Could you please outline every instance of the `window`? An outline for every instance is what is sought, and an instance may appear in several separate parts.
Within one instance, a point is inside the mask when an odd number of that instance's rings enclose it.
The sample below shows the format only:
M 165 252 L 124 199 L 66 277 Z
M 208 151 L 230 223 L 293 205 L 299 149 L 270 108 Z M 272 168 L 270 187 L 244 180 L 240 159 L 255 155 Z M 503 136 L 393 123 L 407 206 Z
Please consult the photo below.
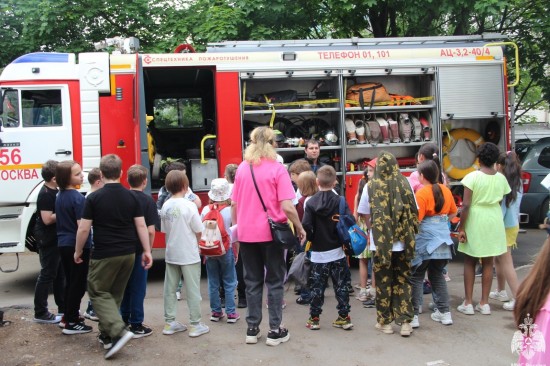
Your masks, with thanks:
M 550 146 L 546 146 L 541 152 L 538 159 L 538 163 L 546 168 L 550 168 Z
M 23 127 L 38 127 L 61 126 L 62 124 L 61 90 L 22 90 L 21 95 L 22 115 Z
M 160 129 L 171 128 L 199 128 L 203 126 L 202 111 L 202 98 L 167 98 L 165 99 L 155 99 L 154 104 L 154 122 L 156 127 Z
M 515 151 L 520 161 L 523 162 L 525 158 L 533 147 L 533 143 L 517 143 L 516 141 Z
M 8 128 L 19 127 L 20 122 L 19 113 L 19 105 L 18 90 L 8 89 L 4 91 L 3 102 L 3 112 L 1 116 L 2 126 Z

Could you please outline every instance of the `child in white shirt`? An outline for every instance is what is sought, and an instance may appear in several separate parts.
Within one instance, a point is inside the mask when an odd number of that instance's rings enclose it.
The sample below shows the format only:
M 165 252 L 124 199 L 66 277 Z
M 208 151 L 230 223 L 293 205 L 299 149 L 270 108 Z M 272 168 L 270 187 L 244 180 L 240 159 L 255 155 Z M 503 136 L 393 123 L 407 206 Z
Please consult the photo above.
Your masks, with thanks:
M 209 328 L 201 322 L 201 311 L 200 304 L 201 300 L 200 287 L 201 267 L 198 246 L 198 241 L 204 228 L 196 204 L 184 198 L 189 186 L 189 182 L 184 172 L 175 170 L 168 173 L 165 182 L 166 188 L 173 196 L 164 203 L 161 212 L 161 230 L 166 234 L 166 238 L 164 298 L 165 324 L 163 334 L 168 335 L 184 331 L 188 328 L 176 320 L 176 289 L 180 278 L 183 274 L 190 316 L 190 337 L 196 337 L 209 332 Z

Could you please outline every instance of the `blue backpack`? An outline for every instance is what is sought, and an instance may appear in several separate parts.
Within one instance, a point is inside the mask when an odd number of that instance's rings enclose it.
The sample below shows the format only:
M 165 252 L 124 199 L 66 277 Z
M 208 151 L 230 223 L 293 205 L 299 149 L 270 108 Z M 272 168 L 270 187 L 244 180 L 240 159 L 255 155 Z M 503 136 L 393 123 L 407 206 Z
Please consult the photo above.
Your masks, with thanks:
M 346 213 L 346 209 L 347 205 L 344 197 L 340 197 L 339 210 L 339 214 L 333 216 L 333 220 L 337 221 L 336 228 L 337 234 L 339 239 L 343 245 L 347 255 L 359 255 L 365 250 L 367 243 L 367 236 L 363 230 L 357 225 L 355 218 L 351 215 Z

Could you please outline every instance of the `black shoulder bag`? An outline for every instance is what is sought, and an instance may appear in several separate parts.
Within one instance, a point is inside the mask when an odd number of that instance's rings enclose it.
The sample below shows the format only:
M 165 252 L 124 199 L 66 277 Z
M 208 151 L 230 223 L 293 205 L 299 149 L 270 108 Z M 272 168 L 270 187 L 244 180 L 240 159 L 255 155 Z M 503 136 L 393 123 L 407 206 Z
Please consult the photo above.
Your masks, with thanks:
M 298 241 L 291 228 L 288 222 L 280 223 L 273 221 L 268 212 L 258 188 L 255 178 L 253 168 L 251 163 L 250 168 L 252 177 L 256 191 L 261 202 L 264 210 L 265 211 L 272 236 L 274 244 L 281 246 L 285 249 L 289 249 L 293 248 L 298 245 Z

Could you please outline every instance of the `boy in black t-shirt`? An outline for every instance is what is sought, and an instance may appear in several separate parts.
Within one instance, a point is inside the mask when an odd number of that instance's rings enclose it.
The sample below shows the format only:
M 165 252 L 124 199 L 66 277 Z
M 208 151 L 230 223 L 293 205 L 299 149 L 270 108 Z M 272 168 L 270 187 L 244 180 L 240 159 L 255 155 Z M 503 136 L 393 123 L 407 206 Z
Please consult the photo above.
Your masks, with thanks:
M 145 269 L 149 269 L 152 264 L 152 260 L 148 234 L 141 206 L 135 196 L 120 184 L 122 161 L 117 155 L 109 154 L 102 158 L 100 164 L 101 173 L 105 184 L 103 188 L 89 195 L 86 200 L 84 211 L 77 233 L 77 239 L 74 258 L 76 263 L 82 263 L 82 248 L 93 224 L 94 231 L 94 248 L 91 257 L 88 280 L 88 291 L 96 312 L 99 317 L 99 340 L 108 351 L 105 355 L 106 360 L 114 355 L 135 335 L 128 331 L 119 311 L 125 289 L 133 269 L 135 257 L 136 247 L 141 242 L 143 250 L 142 259 L 142 264 Z
M 44 184 L 39 193 L 37 201 L 37 215 L 35 227 L 35 236 L 37 240 L 41 267 L 40 273 L 37 279 L 35 290 L 34 303 L 34 309 L 35 315 L 33 321 L 40 323 L 59 323 L 61 319 L 61 315 L 55 315 L 49 312 L 47 298 L 48 300 L 49 288 L 53 283 L 54 298 L 58 308 L 58 314 L 63 314 L 65 310 L 64 297 L 65 278 L 61 265 L 60 257 L 57 245 L 57 240 L 55 206 L 56 196 L 58 192 L 57 185 L 55 178 L 55 173 L 58 162 L 53 160 L 48 160 L 42 167 L 41 175 L 44 180 Z
M 141 246 L 137 246 L 136 251 L 136 257 L 131 275 L 125 291 L 120 310 L 123 319 L 125 323 L 130 325 L 130 331 L 134 334 L 134 338 L 140 338 L 148 336 L 152 334 L 152 329 L 143 325 L 144 315 L 144 300 L 146 292 L 146 288 L 148 271 L 141 266 L 141 256 L 142 250 Z M 131 188 L 130 192 L 136 197 L 142 208 L 148 232 L 150 246 L 152 249 L 155 235 L 155 226 L 158 221 L 158 214 L 156 204 L 152 197 L 144 193 L 143 191 L 147 185 L 147 169 L 140 165 L 133 165 L 128 169 L 127 176 L 128 182 Z
M 101 178 L 101 173 L 98 167 L 94 167 L 88 172 L 88 176 L 87 178 L 90 185 L 90 191 L 87 192 L 87 196 L 97 190 L 102 188 L 104 184 Z M 84 317 L 93 321 L 100 321 L 96 314 L 91 301 L 89 299 L 87 308 L 84 314 Z M 92 249 L 93 247 L 93 227 L 92 229 Z

